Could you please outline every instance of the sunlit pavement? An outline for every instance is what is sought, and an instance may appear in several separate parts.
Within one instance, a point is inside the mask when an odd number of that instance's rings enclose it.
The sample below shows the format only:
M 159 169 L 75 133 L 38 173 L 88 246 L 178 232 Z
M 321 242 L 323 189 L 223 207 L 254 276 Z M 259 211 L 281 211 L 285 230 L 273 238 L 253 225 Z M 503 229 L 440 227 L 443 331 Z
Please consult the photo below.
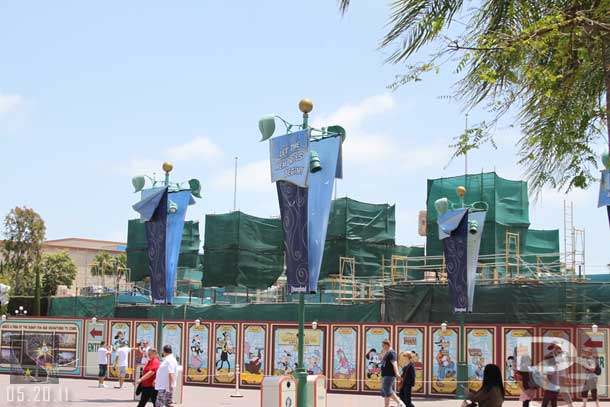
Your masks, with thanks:
M 9 375 L 0 375 L 0 406 L 40 407 L 57 406 L 119 407 L 136 406 L 137 402 L 133 400 L 133 384 L 127 382 L 123 389 L 115 389 L 116 382 L 107 382 L 109 388 L 97 388 L 97 382 L 93 380 L 73 379 L 60 379 L 60 384 L 51 386 L 46 389 L 42 386 L 34 385 L 9 385 Z M 260 405 L 260 392 L 256 390 L 241 390 L 242 398 L 231 398 L 235 390 L 228 388 L 200 387 L 187 386 L 184 393 L 183 406 L 188 407 L 217 407 L 224 406 L 247 407 L 256 407 Z M 328 394 L 328 407 L 365 407 L 384 406 L 381 397 L 369 395 L 358 395 Z M 456 400 L 438 399 L 429 399 L 414 399 L 415 406 L 439 407 L 460 406 L 460 402 Z M 506 401 L 503 406 L 512 407 L 522 406 L 519 401 Z M 601 406 L 610 407 L 610 402 L 602 402 Z M 576 401 L 573 406 L 581 406 L 582 402 Z M 540 402 L 534 402 L 531 406 L 539 406 Z M 594 403 L 589 402 L 588 406 L 595 407 Z

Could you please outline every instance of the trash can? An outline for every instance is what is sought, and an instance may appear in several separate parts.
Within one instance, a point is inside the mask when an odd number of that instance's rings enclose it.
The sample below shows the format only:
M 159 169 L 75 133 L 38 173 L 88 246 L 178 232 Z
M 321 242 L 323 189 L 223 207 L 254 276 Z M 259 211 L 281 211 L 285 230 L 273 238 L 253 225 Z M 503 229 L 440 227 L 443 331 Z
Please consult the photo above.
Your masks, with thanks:
M 263 378 L 261 386 L 261 407 L 296 407 L 296 394 L 297 388 L 295 379 L 291 376 L 268 376 Z
M 308 407 L 327 407 L 327 387 L 326 389 L 327 381 L 325 375 L 307 375 L 307 401 Z
M 175 405 L 182 405 L 183 403 L 183 367 L 180 365 L 178 365 L 176 375 L 176 385 L 173 396 L 173 401 Z

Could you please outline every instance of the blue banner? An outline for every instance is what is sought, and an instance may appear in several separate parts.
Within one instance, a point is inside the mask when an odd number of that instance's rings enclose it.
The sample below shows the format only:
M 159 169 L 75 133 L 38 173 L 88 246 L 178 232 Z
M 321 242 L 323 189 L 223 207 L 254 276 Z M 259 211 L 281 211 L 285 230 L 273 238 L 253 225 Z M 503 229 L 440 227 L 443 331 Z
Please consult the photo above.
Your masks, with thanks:
M 132 206 L 133 209 L 140 214 L 140 221 L 143 222 L 149 221 L 153 216 L 158 207 L 160 202 L 165 195 L 164 195 L 168 187 L 164 187 L 150 188 L 151 189 L 142 190 L 141 195 L 141 200 Z
M 290 294 L 299 293 L 307 293 L 309 288 L 308 243 L 307 211 L 308 205 L 308 189 L 296 185 L 286 181 L 279 181 L 276 183 L 282 223 L 284 239 L 284 248 L 286 268 L 287 283 Z
M 487 211 L 470 211 L 468 214 L 468 223 L 476 222 L 476 232 L 472 229 L 469 228 L 467 248 L 467 270 L 468 292 L 468 311 L 473 312 L 473 302 L 476 283 L 476 272 L 478 265 L 478 261 L 481 239 L 483 233 L 486 216 Z
M 610 170 L 602 170 L 601 173 L 600 188 L 598 202 L 598 207 L 606 206 L 610 206 Z
M 188 205 L 194 202 L 189 189 L 184 191 L 172 192 L 168 196 L 168 204 L 169 213 L 167 217 L 166 246 L 166 276 L 165 280 L 166 290 L 166 300 L 169 305 L 173 302 L 173 298 L 176 279 L 178 260 L 179 256 L 186 213 Z
M 291 182 L 296 185 L 303 187 L 307 186 L 310 159 L 309 154 L 309 130 L 305 130 L 273 138 L 270 141 L 270 152 L 271 174 L 272 182 L 283 180 Z
M 310 148 L 318 153 L 322 169 L 309 175 L 308 215 L 308 224 L 309 272 L 309 293 L 316 293 L 322 262 L 329 218 L 335 177 L 342 172 L 340 166 L 341 137 L 332 137 L 311 142 Z
M 439 218 L 438 222 L 440 229 L 449 236 L 442 239 L 445 259 L 446 270 L 450 294 L 452 298 L 454 312 L 466 312 L 468 309 L 468 286 L 467 267 L 468 263 L 467 259 L 468 223 L 467 209 L 450 210 Z
M 164 304 L 166 301 L 166 239 L 167 217 L 167 188 L 163 188 L 160 199 L 157 202 L 158 204 L 148 221 L 145 224 L 146 229 L 147 249 L 149 271 L 151 278 L 151 295 L 154 304 Z

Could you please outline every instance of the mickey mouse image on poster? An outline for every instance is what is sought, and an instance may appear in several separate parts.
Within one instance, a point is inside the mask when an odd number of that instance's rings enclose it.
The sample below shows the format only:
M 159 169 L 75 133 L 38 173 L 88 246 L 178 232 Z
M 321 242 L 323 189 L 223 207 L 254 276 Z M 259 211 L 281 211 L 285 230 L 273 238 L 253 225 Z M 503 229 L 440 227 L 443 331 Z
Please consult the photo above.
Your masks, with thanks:
M 371 348 L 366 354 L 366 358 L 368 362 L 366 374 L 369 379 L 373 377 L 379 377 L 381 372 L 381 360 L 380 356 L 375 348 Z

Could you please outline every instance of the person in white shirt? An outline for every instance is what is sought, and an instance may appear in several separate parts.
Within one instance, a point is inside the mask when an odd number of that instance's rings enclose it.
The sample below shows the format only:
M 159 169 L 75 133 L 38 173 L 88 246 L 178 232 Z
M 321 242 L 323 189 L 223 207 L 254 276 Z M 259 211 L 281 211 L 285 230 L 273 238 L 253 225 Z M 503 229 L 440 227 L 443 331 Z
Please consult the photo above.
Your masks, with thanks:
M 99 367 L 98 380 L 98 387 L 102 388 L 103 387 L 108 387 L 104 383 L 105 377 L 107 373 L 109 356 L 111 355 L 111 349 L 110 344 L 106 346 L 106 342 L 102 341 L 98 350 L 98 363 Z
M 128 347 L 126 343 L 122 343 L 116 353 L 115 363 L 118 367 L 119 371 L 119 386 L 115 386 L 115 388 L 122 388 L 126 374 L 129 362 L 129 355 L 132 349 Z
M 162 354 L 163 358 L 156 375 L 155 388 L 158 392 L 155 407 L 173 407 L 173 393 L 176 386 L 178 362 L 172 353 L 172 349 L 171 345 L 164 345 Z

